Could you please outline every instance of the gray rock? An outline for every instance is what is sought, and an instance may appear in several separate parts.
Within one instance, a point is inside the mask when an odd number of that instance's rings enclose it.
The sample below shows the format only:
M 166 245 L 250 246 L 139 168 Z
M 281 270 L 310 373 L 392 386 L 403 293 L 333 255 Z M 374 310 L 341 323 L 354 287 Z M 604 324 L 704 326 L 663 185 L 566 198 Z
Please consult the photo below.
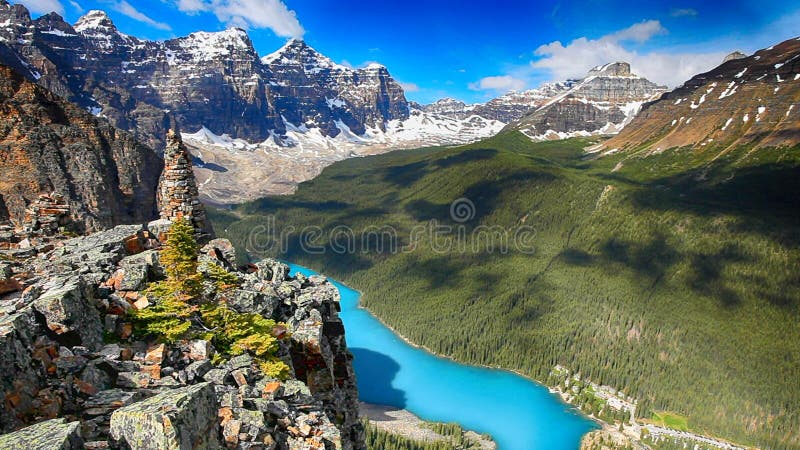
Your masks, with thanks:
M 153 281 L 164 276 L 163 269 L 159 262 L 159 253 L 154 250 L 148 250 L 141 253 L 123 258 L 119 264 L 124 272 L 119 289 L 125 291 L 138 291 L 144 289 L 148 281 Z
M 61 418 L 41 422 L 15 432 L 0 436 L 0 448 L 7 450 L 84 450 L 84 443 L 80 433 L 80 422 L 67 423 L 65 419 Z
M 226 368 L 233 370 L 241 368 L 250 367 L 253 363 L 253 358 L 248 354 L 244 354 L 233 357 L 225 364 Z
M 35 310 L 45 318 L 47 326 L 64 345 L 70 346 L 79 344 L 92 349 L 98 349 L 102 344 L 102 336 L 103 326 L 98 313 L 93 304 L 93 298 L 87 296 L 90 292 L 85 283 L 79 278 L 54 279 L 54 286 L 42 294 L 33 304 Z
M 223 448 L 218 436 L 217 413 L 217 404 L 213 387 L 209 382 L 164 392 L 140 402 L 129 405 L 114 412 L 111 417 L 110 428 L 110 437 L 116 448 L 130 448 L 140 450 L 161 450 L 165 449 L 196 450 L 215 450 Z
M 227 377 L 230 373 L 230 370 L 222 368 L 218 368 L 216 369 L 210 369 L 207 373 L 203 375 L 203 379 L 210 382 L 214 384 L 220 385 L 224 384 Z
M 193 362 L 188 366 L 184 369 L 188 381 L 193 381 L 203 377 L 211 370 L 213 366 L 210 361 L 206 359 L 207 360 L 202 360 Z
M 147 224 L 147 228 L 149 232 L 159 240 L 165 242 L 167 234 L 172 225 L 172 221 L 168 219 L 157 219 L 159 220 L 152 221 Z
M 38 390 L 44 386 L 46 381 L 46 374 L 43 367 L 33 360 L 31 351 L 37 336 L 43 332 L 38 326 L 34 318 L 34 313 L 29 307 L 9 316 L 0 316 L 0 375 L 0 405 L 0 432 L 8 432 L 25 425 L 20 418 L 32 412 L 32 400 Z M 7 400 L 12 396 L 18 397 L 14 405 Z

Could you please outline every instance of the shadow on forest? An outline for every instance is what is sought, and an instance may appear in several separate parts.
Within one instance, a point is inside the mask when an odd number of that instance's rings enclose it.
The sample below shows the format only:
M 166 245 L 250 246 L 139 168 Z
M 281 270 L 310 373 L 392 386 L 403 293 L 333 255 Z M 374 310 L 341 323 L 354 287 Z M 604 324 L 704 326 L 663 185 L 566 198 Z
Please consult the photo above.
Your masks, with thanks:
M 281 209 L 287 209 L 294 208 L 311 210 L 316 211 L 326 211 L 343 210 L 352 206 L 348 203 L 337 201 L 314 201 L 296 200 L 291 197 L 276 197 L 265 197 L 254 201 L 245 205 L 247 210 L 256 213 L 265 213 Z
M 636 207 L 658 210 L 682 210 L 701 215 L 729 214 L 743 219 L 740 230 L 768 235 L 784 245 L 800 246 L 800 198 L 797 194 L 800 190 L 800 168 L 783 166 L 776 164 L 763 165 L 736 170 L 732 176 L 728 170 L 714 169 L 703 175 L 710 181 L 698 181 L 699 172 L 658 179 L 634 193 L 633 200 Z
M 494 149 L 476 149 L 472 150 L 463 151 L 454 155 L 443 158 L 435 161 L 434 164 L 441 168 L 446 168 L 455 165 L 470 162 L 491 159 L 498 154 L 498 151 Z
M 501 207 L 500 196 L 513 187 L 530 183 L 554 181 L 556 177 L 550 173 L 525 170 L 521 170 L 509 174 L 497 180 L 483 180 L 472 185 L 463 191 L 459 198 L 465 198 L 471 201 L 474 206 L 473 214 L 469 221 L 463 223 L 454 221 L 451 215 L 451 209 L 452 201 L 444 204 L 436 203 L 423 199 L 414 200 L 405 205 L 405 211 L 416 220 L 421 222 L 435 220 L 447 224 L 456 224 L 471 227 L 479 225 L 482 219 L 492 214 L 496 208 Z
M 383 177 L 385 181 L 398 185 L 400 187 L 407 187 L 413 184 L 427 174 L 427 170 L 428 163 L 425 161 L 420 161 L 399 166 L 393 166 L 384 170 Z

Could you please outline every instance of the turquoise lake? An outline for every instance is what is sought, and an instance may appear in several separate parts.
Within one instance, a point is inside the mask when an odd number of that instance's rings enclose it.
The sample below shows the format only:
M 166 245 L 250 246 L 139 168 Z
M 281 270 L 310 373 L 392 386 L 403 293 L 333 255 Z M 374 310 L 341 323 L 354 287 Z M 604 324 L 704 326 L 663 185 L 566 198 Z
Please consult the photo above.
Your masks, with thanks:
M 464 428 L 491 435 L 501 450 L 578 450 L 581 436 L 598 426 L 559 399 L 543 386 L 510 372 L 466 365 L 442 358 L 408 344 L 366 310 L 358 307 L 360 293 L 331 279 L 340 291 L 342 311 L 340 315 L 345 325 L 347 345 L 355 357 L 354 364 L 361 401 L 404 408 L 426 420 L 444 422 L 457 422 Z M 317 273 L 307 268 L 290 264 L 292 271 L 312 275 Z

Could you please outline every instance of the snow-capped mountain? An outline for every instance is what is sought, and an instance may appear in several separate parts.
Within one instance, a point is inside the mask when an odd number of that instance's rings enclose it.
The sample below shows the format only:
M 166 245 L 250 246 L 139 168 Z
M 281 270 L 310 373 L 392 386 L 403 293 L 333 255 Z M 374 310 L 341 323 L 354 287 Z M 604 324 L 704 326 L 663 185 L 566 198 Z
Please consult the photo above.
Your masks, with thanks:
M 318 130 L 326 137 L 337 137 L 344 125 L 356 134 L 364 134 L 369 127 L 384 130 L 389 121 L 408 119 L 409 111 L 403 91 L 385 67 L 375 64 L 357 70 L 336 64 L 300 40 L 292 40 L 273 54 L 260 58 L 246 32 L 238 28 L 219 32 L 199 32 L 166 41 L 147 41 L 120 33 L 103 11 L 90 11 L 72 26 L 54 12 L 32 21 L 25 7 L 0 0 L 0 61 L 15 67 L 29 78 L 110 121 L 121 128 L 134 131 L 157 149 L 167 127 L 177 125 L 185 131 L 194 132 L 205 126 L 220 135 L 226 134 L 256 143 L 271 138 L 280 140 L 292 126 Z
M 429 113 L 412 107 L 406 120 L 397 119 L 386 122 L 384 128 L 369 128 L 361 135 L 355 133 L 340 121 L 335 122 L 340 132 L 334 137 L 324 135 L 319 128 L 297 127 L 287 122 L 287 131 L 279 140 L 274 136 L 260 143 L 253 143 L 226 135 L 218 135 L 205 128 L 195 133 L 183 133 L 183 140 L 197 158 L 195 169 L 203 198 L 218 203 L 238 203 L 272 194 L 291 193 L 299 183 L 315 177 L 328 165 L 347 158 L 382 153 L 390 149 L 414 148 L 431 145 L 455 145 L 476 141 L 495 134 L 504 127 L 505 123 L 476 116 L 459 119 Z
M 696 75 L 678 88 L 662 96 L 658 101 L 647 104 L 630 125 L 618 135 L 602 145 L 609 150 L 630 151 L 640 150 L 647 153 L 659 153 L 675 147 L 689 147 L 721 155 L 739 146 L 766 147 L 793 146 L 800 141 L 800 38 L 794 38 L 756 52 L 749 56 L 736 52 L 726 57 L 723 63 L 709 72 Z
M 569 89 L 557 94 L 515 122 L 508 125 L 508 129 L 516 129 L 534 139 L 556 139 L 574 136 L 617 133 L 634 118 L 644 103 L 656 99 L 667 90 L 666 86 L 660 86 L 631 72 L 629 63 L 617 62 L 596 67 L 590 70 L 586 78 L 570 83 Z
M 429 113 L 452 118 L 465 119 L 471 116 L 478 116 L 488 119 L 499 121 L 507 124 L 519 119 L 527 113 L 545 103 L 550 99 L 568 90 L 576 84 L 577 80 L 567 80 L 562 82 L 546 83 L 537 88 L 523 91 L 512 91 L 484 103 L 469 104 L 450 98 L 445 98 L 430 104 L 417 106 L 417 108 Z

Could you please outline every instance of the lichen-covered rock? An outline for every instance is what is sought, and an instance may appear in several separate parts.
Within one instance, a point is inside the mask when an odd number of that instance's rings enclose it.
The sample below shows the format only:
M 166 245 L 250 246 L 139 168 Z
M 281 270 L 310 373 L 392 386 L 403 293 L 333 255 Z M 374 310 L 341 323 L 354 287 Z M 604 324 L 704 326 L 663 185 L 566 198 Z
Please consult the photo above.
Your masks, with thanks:
M 49 420 L 35 424 L 15 432 L 0 436 L 0 448 L 4 450 L 84 450 L 84 443 L 80 433 L 80 422 L 67 423 L 64 418 Z
M 3 406 L 0 410 L 0 431 L 7 432 L 25 424 L 20 420 L 31 413 L 34 409 L 33 400 L 39 389 L 45 385 L 45 369 L 33 357 L 32 351 L 36 337 L 40 332 L 31 309 L 27 308 L 19 312 L 6 316 L 0 316 L 0 374 L 0 402 Z
M 218 438 L 217 405 L 213 386 L 208 382 L 167 391 L 150 398 L 119 409 L 111 415 L 110 436 L 115 448 L 143 450 L 216 450 L 223 447 Z
M 34 309 L 44 317 L 48 329 L 55 334 L 56 339 L 69 346 L 82 345 L 91 349 L 99 349 L 102 345 L 102 332 L 103 328 L 98 312 L 92 303 L 91 291 L 80 278 L 58 279 L 52 281 L 52 287 L 44 292 L 34 303 Z
M 144 289 L 148 281 L 152 281 L 164 276 L 164 272 L 159 262 L 159 253 L 155 250 L 148 250 L 141 253 L 123 258 L 120 262 L 120 266 L 123 272 L 120 282 L 119 290 L 126 291 L 136 291 Z

